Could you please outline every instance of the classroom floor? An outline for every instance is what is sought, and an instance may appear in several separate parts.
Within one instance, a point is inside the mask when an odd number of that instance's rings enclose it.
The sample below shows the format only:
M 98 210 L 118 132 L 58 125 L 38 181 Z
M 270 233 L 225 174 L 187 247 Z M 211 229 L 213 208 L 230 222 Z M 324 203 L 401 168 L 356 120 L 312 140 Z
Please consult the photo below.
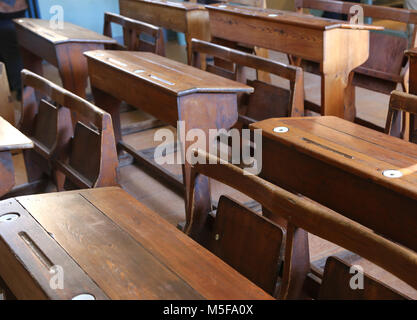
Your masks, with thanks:
M 185 210 L 183 198 L 162 181 L 156 179 L 147 172 L 145 168 L 135 164 L 119 168 L 119 182 L 124 189 L 175 226 L 185 220 Z M 310 235 L 310 255 L 312 264 L 315 270 L 322 270 L 327 256 L 335 255 L 353 264 L 358 264 L 362 266 L 365 272 L 383 281 L 412 298 L 417 299 L 417 291 L 391 275 L 366 261 L 358 256 L 317 237 Z M 389 100 L 388 96 L 357 88 L 356 97 L 357 115 L 361 118 L 380 126 L 384 127 Z M 152 140 L 156 129 L 149 130 L 124 136 L 124 140 L 138 149 L 146 149 L 154 147 L 159 143 Z M 305 73 L 305 86 L 306 98 L 316 103 L 320 103 L 320 80 L 318 76 Z M 226 193 L 241 202 L 246 202 L 251 200 L 229 188 L 213 183 L 212 188 L 214 201 L 218 198 L 220 194 Z M 184 62 L 186 62 L 185 49 L 174 42 L 168 42 L 167 47 L 167 57 Z M 17 185 L 26 182 L 25 169 L 22 156 L 19 154 L 14 156 Z M 121 114 L 122 124 L 127 124 L 149 116 L 139 111 L 134 111 Z M 44 74 L 47 78 L 61 85 L 57 70 L 49 65 L 45 65 Z M 270 57 L 275 60 L 287 63 L 287 59 L 285 55 L 270 51 Z M 177 174 L 181 174 L 181 165 L 166 165 L 167 169 Z M 272 83 L 279 85 L 283 85 L 277 78 L 273 78 Z

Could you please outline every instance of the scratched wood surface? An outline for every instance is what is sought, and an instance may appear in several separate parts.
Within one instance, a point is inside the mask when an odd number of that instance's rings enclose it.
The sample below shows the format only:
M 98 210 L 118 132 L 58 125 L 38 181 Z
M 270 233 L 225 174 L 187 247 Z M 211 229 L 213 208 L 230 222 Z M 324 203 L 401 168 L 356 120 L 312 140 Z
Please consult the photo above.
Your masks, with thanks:
M 55 28 L 51 27 L 49 20 L 36 19 L 30 18 L 21 18 L 14 20 L 15 24 L 30 31 L 31 32 L 40 36 L 55 44 L 66 42 L 72 42 L 109 43 L 113 43 L 116 41 L 111 38 L 82 27 L 63 21 L 63 28 Z
M 19 203 L 52 235 L 55 240 L 102 290 L 110 299 L 270 299 L 270 296 L 159 216 L 119 188 L 98 188 L 100 189 L 38 195 L 16 198 Z
M 310 118 L 270 119 L 254 124 L 252 128 L 263 129 L 263 166 L 261 175 L 268 180 L 286 188 L 300 193 L 350 218 L 415 250 L 417 246 L 415 231 L 417 227 L 416 213 L 417 201 L 417 149 L 416 145 L 352 123 L 335 117 L 312 117 Z M 274 132 L 275 127 L 286 127 L 289 131 L 280 133 Z M 396 170 L 400 177 L 393 177 L 385 170 Z
M 204 71 L 152 53 L 123 51 L 96 50 L 84 53 L 88 59 L 107 66 L 108 69 L 114 69 L 128 74 L 133 78 L 141 79 L 163 90 L 175 95 L 179 96 L 196 92 L 237 92 L 241 91 L 248 92 L 253 92 L 252 88 L 248 86 Z M 91 77 L 95 77 L 93 72 Z

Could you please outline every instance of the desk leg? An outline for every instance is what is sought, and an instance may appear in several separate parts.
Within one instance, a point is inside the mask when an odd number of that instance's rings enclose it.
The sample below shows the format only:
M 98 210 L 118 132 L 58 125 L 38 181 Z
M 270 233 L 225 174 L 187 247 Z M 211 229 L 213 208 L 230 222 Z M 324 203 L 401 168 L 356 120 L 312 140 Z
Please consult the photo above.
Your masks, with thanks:
M 76 44 L 71 43 L 67 44 L 63 44 L 56 46 L 56 51 L 58 66 L 57 66 L 61 77 L 64 88 L 83 98 L 86 98 L 86 92 L 88 73 L 87 59 L 83 55 L 83 51 L 99 49 L 96 46 L 92 46 L 88 44 Z
M 208 152 L 209 146 L 212 142 L 209 138 L 209 129 L 225 129 L 229 130 L 236 122 L 238 118 L 237 105 L 237 94 L 227 94 L 199 93 L 179 98 L 179 104 L 178 109 L 180 121 L 184 121 L 185 125 L 185 134 L 191 129 L 200 129 L 204 131 L 205 135 L 205 146 L 200 146 Z M 190 222 L 191 208 L 189 208 L 189 198 L 191 187 L 193 187 L 195 199 L 194 204 L 194 209 L 195 214 L 201 217 L 206 217 L 211 209 L 211 202 L 209 182 L 208 178 L 201 176 L 196 180 L 194 186 L 191 186 L 191 165 L 185 158 L 185 163 L 183 166 L 183 175 L 185 186 L 186 226 Z M 193 139 L 191 142 L 183 138 L 179 132 L 179 136 L 183 145 L 184 154 L 185 156 L 189 147 L 193 148 L 197 147 Z M 204 229 L 198 232 L 199 241 L 203 243 L 209 231 L 203 226 Z
M 104 110 L 110 114 L 112 119 L 116 146 L 122 141 L 121 125 L 120 116 L 120 107 L 121 101 L 109 94 L 101 90 L 91 86 L 92 93 L 94 98 L 94 104 L 98 107 Z
M 37 74 L 42 76 L 43 74 L 43 70 L 42 63 L 43 59 L 40 57 L 27 50 L 23 47 L 20 47 L 20 52 L 22 57 L 24 68 L 25 68 Z
M 322 74 L 321 79 L 321 111 L 322 115 L 335 116 L 351 121 L 355 119 L 356 114 L 355 103 L 355 87 L 352 85 L 353 71 L 346 77 L 344 72 L 336 74 Z
M 0 197 L 4 195 L 14 187 L 15 181 L 14 167 L 13 164 L 11 152 L 7 151 L 3 151 L 5 152 L 0 152 Z

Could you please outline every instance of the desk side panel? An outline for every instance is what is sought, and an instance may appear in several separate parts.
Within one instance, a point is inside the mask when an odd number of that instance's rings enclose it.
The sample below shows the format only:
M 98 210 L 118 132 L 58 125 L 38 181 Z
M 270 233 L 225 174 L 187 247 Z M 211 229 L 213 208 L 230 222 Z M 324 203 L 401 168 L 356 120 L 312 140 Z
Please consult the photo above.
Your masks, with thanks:
M 179 32 L 187 32 L 187 27 L 186 16 L 187 11 L 180 8 L 160 5 L 156 4 L 156 3 L 126 0 L 119 0 L 120 14 L 127 17 L 169 29 Z
M 19 45 L 25 49 L 31 52 L 35 55 L 47 61 L 53 65 L 57 67 L 58 63 L 54 44 L 46 39 L 38 35 L 18 24 L 15 24 L 16 28 L 17 37 Z
M 13 293 L 19 299 L 60 299 L 69 300 L 80 294 L 90 294 L 99 300 L 108 298 L 101 290 L 57 243 L 53 238 L 53 234 L 46 231 L 16 199 L 11 199 L 0 202 L 0 224 L 0 275 Z M 9 217 L 10 221 L 4 218 L 6 214 L 17 216 L 16 220 Z
M 290 54 L 310 60 L 314 61 L 321 62 L 323 58 L 323 30 L 312 29 L 279 23 L 274 21 L 242 16 L 215 11 L 210 11 L 210 25 L 212 37 L 216 37 L 269 49 Z
M 92 86 L 105 92 L 121 101 L 124 101 L 153 115 L 159 119 L 176 127 L 176 122 L 178 118 L 177 101 L 177 97 L 161 90 L 156 86 L 150 84 L 139 78 L 117 69 L 89 58 L 88 59 L 88 67 L 91 85 Z
M 288 146 L 264 136 L 263 141 L 263 165 L 261 175 L 265 179 L 286 189 L 302 194 L 307 197 L 374 230 L 412 249 L 417 251 L 417 238 L 415 232 L 417 228 L 417 201 L 377 184 L 372 180 L 357 176 L 346 171 L 305 154 L 293 147 Z

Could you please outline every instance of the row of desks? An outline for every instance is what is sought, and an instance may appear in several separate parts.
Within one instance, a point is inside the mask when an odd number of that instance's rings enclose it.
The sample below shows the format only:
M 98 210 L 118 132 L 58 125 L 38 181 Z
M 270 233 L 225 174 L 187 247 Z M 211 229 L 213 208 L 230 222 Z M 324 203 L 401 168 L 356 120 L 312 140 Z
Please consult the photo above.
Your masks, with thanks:
M 0 274 L 16 297 L 23 299 L 70 299 L 82 296 L 98 299 L 270 299 L 271 297 L 155 213 L 148 209 L 120 188 L 101 188 L 95 189 L 18 197 L 0 202 Z M 271 119 L 254 124 L 252 128 L 263 129 L 263 164 L 262 177 L 295 192 L 301 193 L 327 206 L 389 238 L 413 250 L 417 248 L 415 235 L 417 198 L 417 146 L 334 117 Z M 61 266 L 65 272 L 65 291 L 50 286 L 52 277 L 59 275 Z
M 26 269 L 11 255 L 0 266 L 0 272 L 15 294 L 22 298 L 31 297 L 70 298 L 86 292 L 98 298 L 234 298 L 239 297 L 251 299 L 268 297 L 176 229 L 121 190 L 110 188 L 53 194 L 37 195 L 7 200 L 1 203 L 0 220 L 0 235 L 5 240 L 0 249 L 3 254 L 12 252 L 25 262 Z M 253 124 L 251 128 L 263 130 L 262 177 L 285 188 L 302 194 L 414 250 L 417 246 L 415 237 L 417 197 L 417 146 L 335 117 L 270 119 Z M 235 122 L 237 113 L 236 96 L 238 91 L 251 91 L 249 87 L 208 74 L 200 70 L 149 53 L 101 51 L 87 52 L 93 92 L 103 94 L 103 101 L 126 100 L 136 104 L 172 124 L 183 118 L 187 128 L 228 128 Z M 66 292 L 58 293 L 47 288 L 49 279 L 46 275 L 45 260 L 49 267 L 62 263 L 70 270 L 71 279 L 84 279 L 84 287 L 75 281 Z M 28 279 L 29 288 L 14 280 L 15 270 Z M 207 260 L 193 259 L 197 252 L 215 263 L 207 270 Z M 40 250 L 47 256 L 34 264 L 33 256 Z M 176 259 L 194 261 L 185 267 L 175 264 Z M 208 187 L 204 179 L 198 188 L 202 194 L 207 193 Z M 14 143 L 4 143 L 10 149 L 17 144 L 16 133 L 11 133 Z M 222 291 L 214 284 L 228 280 L 231 286 L 223 286 Z M 203 268 L 200 262 L 206 267 L 207 274 L 216 273 L 217 277 L 201 275 Z M 31 147 L 31 143 L 22 137 L 21 148 Z M 167 247 L 153 247 L 151 243 L 167 243 Z M 142 268 L 144 277 L 137 277 L 136 268 Z M 167 283 L 171 283 L 170 290 L 159 291 Z M 186 178 L 190 167 L 188 163 L 183 167 Z M 128 258 L 119 252 L 134 252 Z M 175 263 L 169 268 L 161 267 L 168 263 Z M 119 225 L 121 229 L 113 230 L 114 224 Z M 109 237 L 113 246 L 106 246 Z M 197 278 L 190 278 L 190 274 L 198 274 Z M 1 128 L 12 126 L 2 123 Z M 1 140 L 8 141 L 4 133 Z M 213 83 L 223 84 L 213 88 Z M 203 207 L 207 199 L 201 199 Z M 181 257 L 171 255 L 180 252 Z M 158 269 L 158 278 L 153 276 Z M 113 287 L 121 289 L 114 292 Z M 95 269 L 104 264 L 100 270 Z
M 119 298 L 146 299 L 160 298 L 173 299 L 233 299 L 266 299 L 271 298 L 220 260 L 118 188 L 108 188 L 40 195 L 10 199 L 0 204 L 0 254 L 6 258 L 0 260 L 0 275 L 18 298 L 73 298 L 83 294 L 93 295 L 96 299 Z M 415 250 L 417 246 L 415 238 L 417 197 L 416 146 L 334 117 L 311 118 L 269 119 L 251 126 L 263 130 L 263 162 L 262 177 L 295 192 L 301 193 Z M 119 122 L 117 115 L 118 101 L 123 100 L 147 111 L 166 122 L 175 125 L 177 120 L 185 120 L 186 129 L 197 128 L 207 131 L 213 128 L 230 128 L 237 119 L 237 93 L 250 92 L 252 88 L 149 53 L 98 51 L 85 53 L 93 91 L 97 104 L 112 113 L 116 135 L 120 141 Z M 64 267 L 68 284 L 63 292 L 51 289 L 49 269 L 56 265 Z M 188 190 L 189 163 L 183 166 L 185 184 Z M 208 189 L 207 182 L 201 181 L 200 191 L 203 195 Z M 184 141 L 185 150 L 191 145 Z
M 333 115 L 350 120 L 355 118 L 355 110 L 353 89 L 351 85 L 352 71 L 368 59 L 369 49 L 369 30 L 381 28 L 373 26 L 342 24 L 338 21 L 320 18 L 291 12 L 267 9 L 249 8 L 222 4 L 205 6 L 192 3 L 149 0 L 120 0 L 120 14 L 177 31 L 186 33 L 188 60 L 190 64 L 192 55 L 190 43 L 192 38 L 207 40 L 215 37 L 283 52 L 293 56 L 320 63 L 320 69 L 322 81 L 321 110 L 322 115 Z M 64 29 L 53 29 L 48 26 L 48 21 L 28 19 L 16 19 L 18 39 L 22 49 L 25 66 L 36 73 L 41 73 L 41 62 L 43 58 L 59 68 L 64 87 L 84 98 L 87 81 L 87 68 L 82 53 L 89 50 L 102 49 L 104 45 L 114 43 L 115 40 L 78 27 L 68 23 L 64 23 Z

